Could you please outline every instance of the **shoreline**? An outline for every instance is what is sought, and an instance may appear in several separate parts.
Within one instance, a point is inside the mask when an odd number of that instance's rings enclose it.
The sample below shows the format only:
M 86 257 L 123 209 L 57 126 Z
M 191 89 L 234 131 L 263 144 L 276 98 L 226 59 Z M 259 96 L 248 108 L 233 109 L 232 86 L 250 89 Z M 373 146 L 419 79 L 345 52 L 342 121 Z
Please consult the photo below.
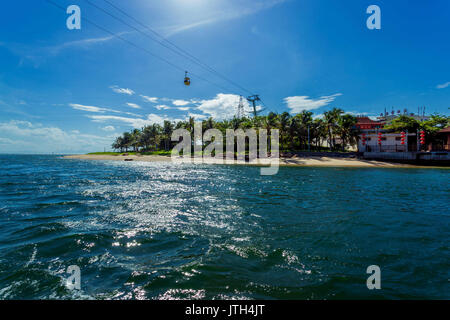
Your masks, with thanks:
M 398 163 L 373 160 L 366 160 L 354 158 L 323 156 L 304 156 L 300 157 L 280 157 L 279 166 L 305 167 L 309 166 L 314 167 L 344 167 L 377 168 L 433 168 L 431 167 Z M 96 155 L 86 154 L 84 155 L 70 155 L 61 157 L 65 159 L 88 160 L 119 161 L 146 162 L 172 162 L 172 158 L 170 156 L 148 155 L 129 155 L 125 156 L 121 155 Z M 224 160 L 224 163 L 217 163 L 209 159 L 205 159 L 200 163 L 209 164 L 249 165 L 263 166 L 270 164 L 270 160 L 265 160 L 253 162 L 247 162 L 234 160 L 228 161 Z M 175 163 L 183 163 L 183 159 L 175 159 Z

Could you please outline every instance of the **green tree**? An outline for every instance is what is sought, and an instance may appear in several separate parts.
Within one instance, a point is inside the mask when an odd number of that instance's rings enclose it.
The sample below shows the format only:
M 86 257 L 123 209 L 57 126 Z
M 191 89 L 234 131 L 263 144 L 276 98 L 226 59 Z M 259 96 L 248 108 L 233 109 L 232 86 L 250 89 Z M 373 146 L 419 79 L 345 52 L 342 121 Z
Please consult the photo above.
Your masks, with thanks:
M 327 139 L 328 135 L 328 127 L 326 123 L 323 119 L 318 118 L 313 120 L 311 134 L 313 139 L 315 143 L 316 148 L 319 150 L 325 140 Z
M 308 127 L 310 131 L 310 135 L 311 135 L 311 131 L 312 121 L 313 123 L 312 117 L 313 113 L 309 111 L 303 110 L 303 111 L 295 116 L 298 120 L 299 126 L 297 132 L 297 137 L 299 141 L 300 147 L 302 150 L 306 150 L 308 147 Z
M 288 148 L 289 134 L 291 118 L 290 114 L 288 112 L 284 112 L 278 117 L 279 119 L 280 141 L 280 146 L 282 150 L 286 150 Z
M 338 108 L 333 108 L 333 109 L 324 113 L 325 123 L 326 121 L 327 127 L 329 140 L 330 151 L 334 149 L 336 144 L 335 141 L 335 133 L 338 126 L 339 119 L 344 112 L 342 109 Z
M 173 123 L 167 120 L 165 120 L 163 126 L 162 134 L 162 138 L 164 142 L 165 150 L 167 151 L 171 149 L 171 137 L 174 130 L 174 126 Z
M 357 118 L 354 116 L 349 114 L 345 114 L 341 116 L 340 116 L 338 120 L 338 125 L 337 132 L 339 135 L 341 139 L 342 143 L 342 150 L 344 153 L 346 145 L 355 145 L 357 140 L 358 135 L 358 131 L 354 129 L 357 122 Z
M 306 110 L 292 117 L 287 111 L 279 115 L 272 112 L 265 116 L 235 118 L 216 121 L 211 117 L 206 120 L 202 121 L 202 132 L 211 129 L 217 129 L 221 131 L 225 140 L 227 129 L 256 129 L 257 133 L 260 128 L 264 128 L 270 133 L 272 129 L 278 129 L 280 133 L 280 150 L 305 150 L 308 146 L 308 127 L 311 146 L 319 149 L 327 139 L 331 150 L 336 149 L 335 138 L 340 137 L 342 142 L 342 151 L 348 146 L 356 143 L 358 131 L 354 129 L 356 121 L 355 117 L 344 113 L 339 107 L 324 113 L 324 119 L 313 119 L 313 113 Z M 188 130 L 193 138 L 195 119 L 191 117 L 186 121 L 180 121 L 175 124 L 165 120 L 163 126 L 156 124 L 147 125 L 141 130 L 135 129 L 130 132 L 126 132 L 121 136 L 116 138 L 112 146 L 116 150 L 127 151 L 132 147 L 134 151 L 168 150 L 172 148 L 171 137 L 173 130 L 183 128 Z M 420 123 L 412 118 L 405 116 L 401 116 L 394 120 L 389 127 L 393 130 L 402 130 L 423 128 L 430 136 L 449 124 L 449 117 L 434 115 L 428 120 Z
M 412 117 L 405 115 L 401 115 L 396 118 L 392 120 L 390 124 L 384 127 L 384 129 L 389 130 L 393 132 L 400 132 L 402 131 L 415 132 L 419 129 L 420 125 L 418 121 Z
M 129 132 L 124 132 L 123 134 L 122 141 L 122 145 L 125 150 L 125 152 L 128 152 L 129 147 L 130 148 L 133 141 L 133 137 L 131 133 Z
M 130 144 L 135 152 L 138 152 L 141 145 L 140 140 L 141 140 L 140 135 L 141 137 L 141 131 L 138 129 L 134 129 L 131 133 L 131 140 Z
M 123 140 L 124 139 L 120 136 L 121 137 L 117 137 L 112 145 L 112 148 L 115 150 L 120 150 L 120 152 L 122 152 L 124 147 Z

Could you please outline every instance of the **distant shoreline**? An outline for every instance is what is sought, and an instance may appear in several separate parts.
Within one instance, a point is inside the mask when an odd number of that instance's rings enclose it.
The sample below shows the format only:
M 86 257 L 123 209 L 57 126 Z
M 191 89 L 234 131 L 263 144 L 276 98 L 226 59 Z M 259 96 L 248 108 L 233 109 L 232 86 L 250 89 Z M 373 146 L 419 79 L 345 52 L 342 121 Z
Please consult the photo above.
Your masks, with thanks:
M 325 156 L 303 156 L 286 157 L 280 157 L 279 166 L 301 166 L 324 167 L 363 167 L 398 168 L 416 168 L 419 166 L 397 163 L 386 162 L 371 160 L 365 160 L 347 157 Z M 172 160 L 171 156 L 155 155 L 133 155 L 92 154 L 87 154 L 83 155 L 71 155 L 62 157 L 65 159 L 90 160 L 101 160 L 124 161 L 147 162 L 171 162 Z M 241 161 L 230 161 L 223 164 L 248 165 L 263 165 L 266 163 L 252 163 Z M 205 158 L 204 164 L 213 164 L 213 162 Z

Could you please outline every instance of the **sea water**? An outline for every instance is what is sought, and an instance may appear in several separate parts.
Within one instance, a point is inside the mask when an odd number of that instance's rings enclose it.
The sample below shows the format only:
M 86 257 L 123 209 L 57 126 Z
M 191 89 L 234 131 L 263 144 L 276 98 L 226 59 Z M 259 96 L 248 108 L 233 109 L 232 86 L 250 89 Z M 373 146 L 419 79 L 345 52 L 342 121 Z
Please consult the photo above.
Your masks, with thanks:
M 276 176 L 261 176 L 258 167 L 240 166 L 74 160 L 63 159 L 59 156 L 25 155 L 0 155 L 0 299 L 224 299 L 353 299 L 450 298 L 450 170 L 425 168 L 350 168 L 282 167 Z M 366 284 L 368 276 L 366 269 L 372 265 L 380 266 L 381 273 L 381 290 L 369 290 Z M 70 290 L 66 284 L 68 266 L 79 266 L 81 290 Z

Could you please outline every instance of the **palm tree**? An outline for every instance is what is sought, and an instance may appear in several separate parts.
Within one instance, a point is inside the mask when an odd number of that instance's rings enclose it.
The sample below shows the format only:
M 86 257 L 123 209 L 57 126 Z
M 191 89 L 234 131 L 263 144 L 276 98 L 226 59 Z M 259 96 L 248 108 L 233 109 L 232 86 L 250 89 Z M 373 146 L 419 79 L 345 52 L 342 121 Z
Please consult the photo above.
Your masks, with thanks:
M 235 116 L 234 116 L 231 121 L 231 125 L 233 130 L 236 130 L 240 128 L 240 125 L 242 121 L 241 120 L 241 119 Z
M 296 140 L 298 140 L 298 135 L 300 131 L 300 120 L 297 116 L 293 116 L 295 117 L 292 117 L 289 123 L 289 126 L 288 139 L 290 143 L 290 148 L 293 152 L 296 148 Z
M 328 133 L 329 141 L 330 151 L 334 149 L 335 147 L 335 136 L 334 132 L 338 126 L 338 122 L 340 117 L 344 112 L 342 109 L 338 108 L 333 108 L 333 109 L 324 113 L 324 117 L 327 124 Z
M 123 134 L 122 141 L 122 145 L 125 150 L 125 152 L 128 152 L 128 147 L 129 149 L 133 140 L 132 134 L 129 132 L 124 132 Z
M 289 137 L 289 133 L 291 118 L 290 114 L 287 112 L 283 112 L 279 117 L 279 128 L 280 132 L 281 148 L 284 150 L 288 149 L 287 148 L 287 142 Z
M 151 126 L 146 126 L 142 129 L 142 133 L 140 137 L 140 142 L 143 147 L 144 151 L 149 151 L 152 141 L 151 130 Z
M 158 124 L 153 124 L 151 127 L 151 144 L 154 145 L 154 148 L 156 152 L 158 149 L 158 145 L 160 145 L 162 138 L 162 127 Z
M 320 147 L 327 138 L 328 134 L 328 127 L 326 123 L 323 119 L 318 118 L 313 120 L 311 134 L 313 139 L 315 140 L 315 144 L 317 149 L 320 149 Z
M 313 113 L 309 111 L 303 110 L 301 113 L 296 115 L 297 118 L 299 122 L 298 134 L 300 142 L 302 149 L 307 149 L 308 139 L 308 128 L 310 128 L 312 124 L 312 115 Z
M 279 127 L 278 122 L 278 116 L 276 113 L 272 112 L 270 112 L 267 117 L 264 117 L 263 127 L 267 130 L 268 134 L 268 138 L 270 135 L 268 146 L 269 150 L 271 150 L 271 141 L 272 139 L 271 134 L 271 130 Z
M 266 116 L 246 117 L 238 119 L 215 121 L 211 117 L 201 122 L 203 131 L 214 128 L 221 131 L 225 140 L 227 129 L 245 129 L 256 128 L 257 134 L 260 127 L 268 130 L 279 129 L 280 133 L 281 150 L 299 150 L 307 148 L 308 127 L 310 135 L 310 141 L 318 150 L 327 139 L 331 151 L 337 149 L 336 138 L 340 136 L 342 143 L 342 150 L 357 142 L 358 130 L 355 129 L 356 117 L 345 113 L 340 108 L 335 108 L 325 113 L 323 119 L 313 119 L 311 111 L 304 111 L 293 116 L 286 112 L 279 115 L 272 112 Z M 195 119 L 191 116 L 188 121 L 180 121 L 175 124 L 166 120 L 163 125 L 155 124 L 149 125 L 140 130 L 136 129 L 131 132 L 126 132 L 121 136 L 117 137 L 112 145 L 113 149 L 127 152 L 131 146 L 137 152 L 141 147 L 143 151 L 156 150 L 167 150 L 171 148 L 171 136 L 174 129 L 184 128 L 190 131 L 192 137 L 194 132 Z M 427 121 L 419 122 L 406 116 L 400 116 L 385 128 L 393 130 L 403 130 L 407 128 L 413 130 L 419 128 L 424 129 L 429 136 L 449 124 L 449 117 L 435 115 Z
M 341 139 L 342 143 L 342 149 L 343 153 L 345 151 L 345 147 L 347 144 L 354 145 L 356 141 L 358 134 L 357 130 L 354 129 L 356 122 L 357 124 L 357 119 L 355 116 L 348 114 L 344 114 L 338 119 L 338 123 L 339 125 L 337 129 L 337 133 L 338 133 Z
M 205 121 L 204 122 L 204 129 L 205 131 L 211 129 L 213 129 L 215 127 L 215 123 L 212 117 L 210 117 Z
M 115 150 L 120 150 L 121 153 L 123 150 L 124 145 L 123 144 L 123 138 L 121 137 L 117 137 L 112 145 L 112 148 Z
M 131 133 L 131 143 L 130 143 L 134 150 L 134 152 L 138 152 L 139 150 L 140 145 L 141 147 L 140 141 L 141 131 L 138 129 L 134 129 Z
M 163 125 L 163 129 L 162 131 L 165 148 L 166 151 L 170 149 L 171 145 L 171 138 L 174 128 L 174 126 L 172 122 L 165 120 Z

